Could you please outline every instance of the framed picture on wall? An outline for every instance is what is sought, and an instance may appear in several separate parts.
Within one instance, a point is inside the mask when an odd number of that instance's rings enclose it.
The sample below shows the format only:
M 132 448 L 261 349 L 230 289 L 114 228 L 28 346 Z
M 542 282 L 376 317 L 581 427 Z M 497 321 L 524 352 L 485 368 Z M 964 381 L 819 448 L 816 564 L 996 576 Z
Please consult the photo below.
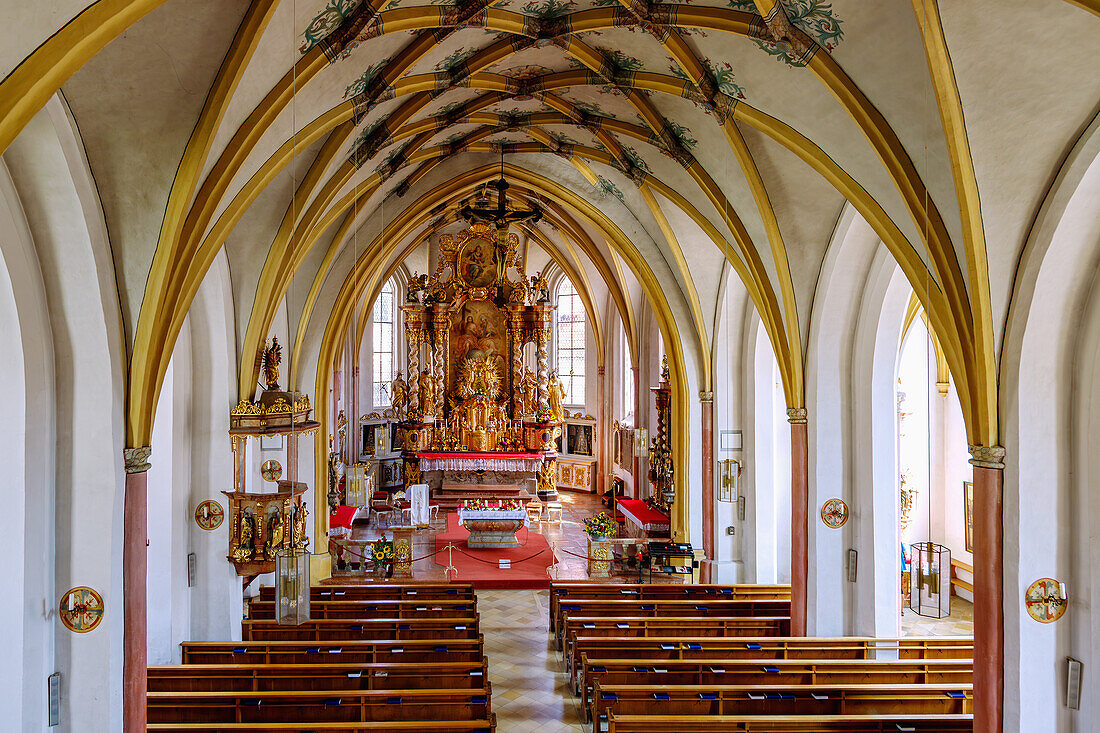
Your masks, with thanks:
M 974 494 L 973 483 L 969 481 L 963 481 L 963 488 L 964 512 L 965 534 L 965 549 L 969 552 L 973 552 L 973 516 Z

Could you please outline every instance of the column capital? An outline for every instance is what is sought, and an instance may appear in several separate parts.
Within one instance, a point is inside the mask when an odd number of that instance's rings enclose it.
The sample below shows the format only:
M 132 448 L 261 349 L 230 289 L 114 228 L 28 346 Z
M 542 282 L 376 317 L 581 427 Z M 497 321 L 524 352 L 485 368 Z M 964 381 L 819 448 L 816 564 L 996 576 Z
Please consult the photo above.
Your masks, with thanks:
M 970 445 L 969 450 L 972 456 L 968 463 L 976 467 L 998 469 L 1004 469 L 1005 448 L 1000 446 L 992 446 Z
M 803 424 L 807 423 L 807 409 L 803 407 L 797 408 L 790 408 L 787 410 L 788 420 L 791 424 Z
M 713 403 L 714 397 L 714 391 L 699 391 L 699 399 L 701 403 Z
M 148 460 L 151 454 L 151 446 L 143 446 L 135 448 L 125 448 L 123 452 L 124 454 L 125 470 L 127 474 L 145 473 L 152 467 Z

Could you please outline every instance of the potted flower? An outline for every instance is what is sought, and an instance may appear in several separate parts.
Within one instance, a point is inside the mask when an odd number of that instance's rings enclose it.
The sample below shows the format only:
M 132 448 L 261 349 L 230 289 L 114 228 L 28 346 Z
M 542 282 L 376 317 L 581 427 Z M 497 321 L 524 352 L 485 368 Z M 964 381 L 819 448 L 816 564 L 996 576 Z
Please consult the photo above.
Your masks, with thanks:
M 610 567 L 611 553 L 608 539 L 616 533 L 616 525 L 605 511 L 584 520 L 584 528 L 589 537 L 588 548 L 588 569 L 590 577 L 608 577 L 610 573 Z
M 371 543 L 370 548 L 371 557 L 374 563 L 374 571 L 376 577 L 391 577 L 393 570 L 392 565 L 394 557 L 394 551 L 393 542 L 387 541 L 383 535 L 382 540 Z

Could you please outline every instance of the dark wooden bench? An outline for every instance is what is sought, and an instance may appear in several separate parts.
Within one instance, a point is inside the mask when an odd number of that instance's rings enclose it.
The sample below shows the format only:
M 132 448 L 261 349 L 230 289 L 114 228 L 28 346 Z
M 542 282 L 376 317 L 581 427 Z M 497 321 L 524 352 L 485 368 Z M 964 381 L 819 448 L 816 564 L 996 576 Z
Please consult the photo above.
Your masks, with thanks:
M 582 708 L 586 716 L 590 706 L 591 692 L 597 682 L 603 686 L 645 683 L 656 688 L 666 685 L 737 685 L 770 684 L 792 685 L 845 684 L 973 684 L 973 664 L 971 660 L 850 660 L 846 659 L 790 660 L 750 660 L 728 659 L 702 660 L 630 660 L 606 659 L 590 660 L 587 655 L 582 655 L 580 693 Z
M 400 640 L 421 639 L 476 638 L 478 634 L 478 614 L 452 617 L 393 619 L 378 618 L 365 620 L 324 619 L 307 621 L 297 626 L 282 626 L 270 620 L 246 620 L 242 622 L 242 634 L 245 640 L 256 641 L 282 640 L 317 641 L 325 640 L 334 641 L 363 639 L 376 640 L 387 639 Z
M 413 640 L 294 641 L 182 642 L 182 661 L 186 664 L 300 664 L 323 665 L 337 663 L 434 663 L 438 661 L 468 662 L 479 661 L 484 657 L 483 637 L 475 638 L 448 638 Z
M 622 715 L 805 715 L 971 714 L 973 710 L 973 693 L 971 684 L 936 685 L 932 684 L 900 685 L 893 684 L 809 685 L 667 685 L 656 687 L 645 685 L 601 685 L 596 683 L 590 706 L 593 733 L 601 733 L 601 719 L 605 721 L 610 710 Z
M 559 618 L 554 627 L 559 630 L 555 635 L 555 647 L 560 651 L 568 618 L 575 616 L 589 618 L 600 617 L 620 618 L 627 617 L 659 617 L 663 618 L 708 616 L 717 617 L 740 617 L 745 616 L 790 617 L 790 600 L 760 600 L 712 597 L 689 599 L 567 599 L 558 604 Z
M 642 600 L 663 599 L 726 598 L 772 600 L 790 600 L 790 585 L 765 585 L 747 584 L 729 585 L 707 584 L 650 584 L 582 582 L 552 582 L 550 589 L 549 623 L 551 633 L 556 633 L 556 624 L 559 613 L 558 607 L 562 598 L 572 599 L 637 599 Z
M 320 691 L 258 691 L 152 692 L 148 694 L 148 718 L 150 723 L 171 722 L 216 723 L 248 722 L 259 723 L 285 723 L 385 721 L 485 720 L 490 716 L 491 685 L 487 682 L 481 689 L 358 690 Z
M 563 622 L 563 656 L 569 673 L 578 668 L 579 654 L 575 640 L 580 636 L 589 637 L 743 637 L 790 636 L 790 617 L 689 617 L 667 618 L 626 617 L 617 619 L 596 617 L 579 617 L 569 616 Z
M 327 731 L 338 731 L 342 733 L 422 733 L 428 729 L 433 733 L 494 733 L 496 726 L 495 715 L 490 715 L 488 719 L 459 721 L 392 721 L 279 723 L 276 729 L 269 723 L 150 723 L 146 730 L 164 733 L 235 733 L 239 732 L 270 733 L 274 730 L 284 733 L 319 733 Z
M 311 600 L 309 614 L 311 619 L 352 619 L 429 617 L 436 616 L 464 616 L 476 611 L 476 601 L 467 599 L 424 599 L 415 598 L 398 600 L 382 599 L 360 600 Z M 252 601 L 249 605 L 249 618 L 256 620 L 275 619 L 275 601 Z
M 572 640 L 574 654 L 565 660 L 576 690 L 580 681 L 580 660 L 586 656 L 592 660 L 605 658 L 666 660 L 679 659 L 697 660 L 714 659 L 861 659 L 890 658 L 911 659 L 971 659 L 973 655 L 973 639 L 969 637 L 909 637 L 902 639 L 880 639 L 869 637 L 761 637 L 753 638 L 719 637 L 601 637 L 578 636 Z
M 607 733 L 743 733 L 897 733 L 902 730 L 917 733 L 971 733 L 973 729 L 973 716 L 969 714 L 941 715 L 894 715 L 874 716 L 852 715 L 764 716 L 622 716 L 611 713 L 608 723 Z
M 487 663 L 484 659 L 475 662 L 385 663 L 358 664 L 345 662 L 337 656 L 326 664 L 209 664 L 153 665 L 148 667 L 148 688 L 149 692 L 256 691 L 304 690 L 389 690 L 442 688 L 446 689 L 481 688 L 488 678 Z
M 464 599 L 475 600 L 475 594 L 472 584 L 426 583 L 390 583 L 374 583 L 312 586 L 311 591 L 311 600 L 365 600 L 411 598 Z M 260 586 L 258 599 L 264 601 L 275 601 L 274 586 Z

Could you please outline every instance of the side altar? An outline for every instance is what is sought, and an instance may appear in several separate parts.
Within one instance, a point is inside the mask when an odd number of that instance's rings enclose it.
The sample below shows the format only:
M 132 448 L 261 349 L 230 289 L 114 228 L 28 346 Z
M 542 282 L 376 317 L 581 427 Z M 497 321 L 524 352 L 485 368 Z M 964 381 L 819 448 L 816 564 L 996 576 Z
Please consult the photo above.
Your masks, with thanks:
M 482 485 L 486 488 L 514 486 L 535 478 L 538 488 L 553 490 L 556 477 L 556 440 L 561 430 L 563 389 L 549 369 L 548 347 L 554 308 L 545 279 L 525 278 L 517 252 L 518 238 L 506 229 L 475 221 L 466 231 L 441 237 L 439 263 L 433 275 L 413 277 L 403 309 L 408 356 L 408 379 L 399 374 L 391 385 L 391 399 L 403 435 L 405 484 L 429 483 L 437 492 L 449 484 Z

